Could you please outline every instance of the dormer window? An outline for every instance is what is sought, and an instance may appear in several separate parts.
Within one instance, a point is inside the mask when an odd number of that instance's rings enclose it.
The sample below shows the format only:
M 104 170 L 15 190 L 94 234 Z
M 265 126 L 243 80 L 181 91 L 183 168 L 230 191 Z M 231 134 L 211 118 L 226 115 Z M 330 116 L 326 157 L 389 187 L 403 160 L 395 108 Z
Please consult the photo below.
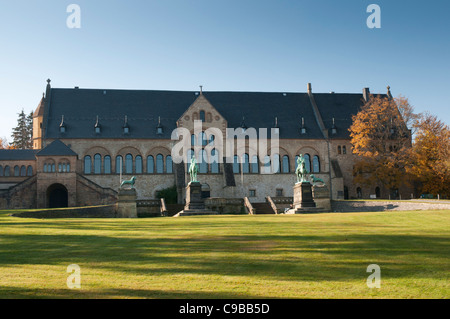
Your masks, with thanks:
M 337 134 L 337 128 L 335 124 L 335 118 L 333 118 L 332 121 L 333 124 L 332 125 L 331 132 L 333 135 Z
M 123 127 L 123 133 L 125 134 L 129 134 L 130 130 L 128 123 L 127 115 L 126 117 L 125 115 L 125 121 Z
M 66 131 L 66 126 L 64 120 L 64 115 L 62 115 L 62 120 L 60 124 L 60 133 L 65 133 Z
M 274 134 L 279 135 L 279 132 L 278 119 L 279 118 L 275 117 L 274 130 Z
M 101 132 L 101 125 L 99 123 L 99 119 L 97 115 L 97 118 L 96 123 L 94 127 L 95 128 L 95 132 L 96 134 L 100 134 Z
M 304 119 L 302 116 L 301 127 L 300 131 L 301 133 L 302 134 L 306 134 L 306 129 Z
M 162 135 L 163 133 L 163 128 L 161 124 L 160 117 L 158 117 L 158 122 L 157 131 L 157 135 Z

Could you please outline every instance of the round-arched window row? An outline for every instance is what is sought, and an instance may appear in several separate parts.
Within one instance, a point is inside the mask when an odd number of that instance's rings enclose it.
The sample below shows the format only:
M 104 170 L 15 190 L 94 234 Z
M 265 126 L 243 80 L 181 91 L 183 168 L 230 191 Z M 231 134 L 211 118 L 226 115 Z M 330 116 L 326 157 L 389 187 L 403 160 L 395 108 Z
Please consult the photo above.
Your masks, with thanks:
M 83 172 L 87 175 L 92 174 L 96 175 L 105 174 L 162 174 L 173 174 L 173 164 L 171 155 L 164 156 L 161 154 L 157 154 L 155 158 L 152 154 L 148 156 L 144 166 L 144 158 L 140 155 L 133 157 L 133 155 L 129 153 L 124 156 L 116 155 L 114 169 L 112 165 L 112 159 L 110 155 L 107 155 L 102 157 L 101 154 L 95 154 L 93 158 L 88 154 L 84 158 Z
M 280 157 L 280 155 L 276 153 L 271 156 L 266 155 L 261 163 L 261 172 L 264 174 L 277 174 L 281 173 L 286 174 L 291 173 L 290 158 L 287 154 Z M 256 155 L 252 157 L 251 162 L 248 154 L 244 154 L 240 159 L 237 155 L 234 156 L 233 165 L 233 173 L 238 174 L 242 173 L 245 174 L 258 174 L 260 170 L 259 167 L 259 159 Z M 321 173 L 320 160 L 319 156 L 314 156 L 311 164 L 311 156 L 308 154 L 304 154 L 305 164 L 307 173 Z M 297 163 L 298 155 L 295 158 L 295 170 L 297 167 Z
M 31 165 L 25 166 L 27 165 L 15 165 L 13 169 L 13 172 L 11 172 L 11 168 L 8 164 L 4 166 L 0 165 L 0 177 L 13 177 L 11 176 L 18 177 L 28 177 L 33 176 L 33 168 Z

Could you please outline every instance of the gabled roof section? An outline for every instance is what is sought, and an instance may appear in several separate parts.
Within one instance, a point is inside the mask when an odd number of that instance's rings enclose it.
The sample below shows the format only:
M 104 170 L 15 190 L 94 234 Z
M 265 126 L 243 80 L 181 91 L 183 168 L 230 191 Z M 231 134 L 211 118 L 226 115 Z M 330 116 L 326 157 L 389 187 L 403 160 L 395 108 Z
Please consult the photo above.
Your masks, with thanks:
M 36 160 L 36 154 L 39 150 L 20 150 L 12 149 L 10 150 L 0 150 L 0 160 Z
M 194 92 L 178 91 L 119 90 L 81 89 L 57 89 L 51 88 L 51 100 L 48 115 L 45 138 L 78 138 L 83 139 L 96 138 L 120 138 L 131 139 L 136 138 L 163 139 L 170 139 L 172 130 L 176 128 L 176 122 L 197 97 Z M 59 126 L 63 115 L 67 129 L 63 136 L 60 131 Z M 102 126 L 100 135 L 95 133 L 95 126 L 97 115 Z M 127 122 L 129 126 L 129 133 L 125 135 L 123 128 L 125 115 L 127 118 Z M 164 128 L 163 135 L 158 135 L 156 129 L 159 122 Z
M 324 138 L 315 118 L 308 95 L 304 93 L 257 92 L 204 92 L 204 94 L 211 103 L 228 121 L 228 127 L 233 128 L 241 127 L 245 117 L 245 127 L 252 127 L 258 129 L 263 128 L 267 128 L 269 137 L 271 128 L 275 127 L 275 118 L 280 131 L 280 138 L 285 139 L 311 139 Z M 306 134 L 300 134 L 302 122 L 303 117 L 306 130 Z
M 59 140 L 55 140 L 50 144 L 36 154 L 36 156 L 77 156 L 77 153 L 76 153 L 72 150 L 65 144 Z
M 198 91 L 113 90 L 93 89 L 56 89 L 52 88 L 45 117 L 46 128 L 44 139 L 99 139 L 103 138 L 126 139 L 170 139 L 179 119 L 199 97 Z M 226 120 L 229 128 L 240 128 L 243 118 L 247 127 L 270 129 L 274 127 L 275 119 L 280 130 L 280 139 L 323 139 L 324 135 L 317 121 L 308 93 L 256 92 L 220 92 L 208 91 L 201 94 Z M 352 122 L 352 116 L 358 112 L 364 103 L 362 94 L 313 93 L 319 111 L 326 129 L 331 129 L 333 117 L 337 128 L 337 133 L 329 138 L 349 138 L 348 129 Z M 97 117 L 102 126 L 101 133 L 95 134 L 95 127 Z M 130 133 L 124 135 L 123 124 L 126 115 Z M 63 134 L 60 129 L 62 115 L 67 127 Z M 158 134 L 156 129 L 159 124 L 164 127 L 163 134 Z M 306 134 L 301 134 L 302 118 L 306 129 Z
M 350 134 L 348 130 L 352 124 L 352 116 L 357 114 L 365 103 L 363 96 L 363 94 L 339 93 L 312 93 L 322 117 L 325 128 L 329 130 L 329 137 L 333 139 L 350 139 Z M 331 134 L 331 129 L 333 125 L 333 118 L 335 123 L 337 134 Z M 381 97 L 386 97 L 382 93 Z

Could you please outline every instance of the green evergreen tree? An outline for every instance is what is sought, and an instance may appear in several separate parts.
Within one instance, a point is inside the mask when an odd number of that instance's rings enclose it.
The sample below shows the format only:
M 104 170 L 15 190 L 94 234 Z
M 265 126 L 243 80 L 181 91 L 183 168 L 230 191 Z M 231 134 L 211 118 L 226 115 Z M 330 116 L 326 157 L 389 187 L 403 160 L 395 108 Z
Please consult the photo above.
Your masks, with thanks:
M 17 126 L 13 128 L 13 132 L 11 136 L 13 140 L 11 144 L 14 149 L 32 149 L 33 145 L 32 141 L 33 121 L 33 113 L 26 115 L 23 109 L 18 115 Z

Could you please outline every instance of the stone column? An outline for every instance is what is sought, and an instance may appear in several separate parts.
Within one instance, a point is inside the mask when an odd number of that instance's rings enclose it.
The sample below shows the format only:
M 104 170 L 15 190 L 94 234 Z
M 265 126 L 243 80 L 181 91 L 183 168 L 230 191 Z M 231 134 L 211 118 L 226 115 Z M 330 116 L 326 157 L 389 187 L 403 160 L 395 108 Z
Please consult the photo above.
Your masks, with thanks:
M 117 206 L 117 218 L 137 218 L 137 207 L 136 203 L 137 195 L 136 189 L 132 188 L 130 189 L 121 189 L 119 190 Z

